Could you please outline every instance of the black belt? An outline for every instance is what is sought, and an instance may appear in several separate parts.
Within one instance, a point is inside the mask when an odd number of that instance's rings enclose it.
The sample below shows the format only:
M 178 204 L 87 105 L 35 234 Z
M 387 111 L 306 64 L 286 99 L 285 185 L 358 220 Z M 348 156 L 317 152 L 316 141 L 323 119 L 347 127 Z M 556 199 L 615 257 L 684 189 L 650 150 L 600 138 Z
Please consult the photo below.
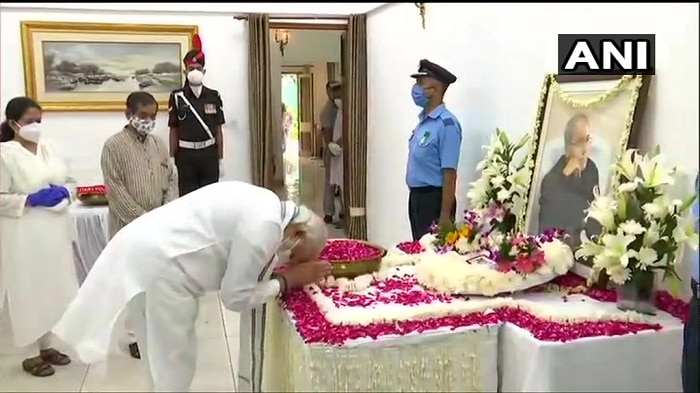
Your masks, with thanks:
M 438 191 L 442 191 L 442 187 L 430 186 L 425 186 L 421 187 L 411 187 L 409 188 L 410 192 L 415 193 L 429 193 Z

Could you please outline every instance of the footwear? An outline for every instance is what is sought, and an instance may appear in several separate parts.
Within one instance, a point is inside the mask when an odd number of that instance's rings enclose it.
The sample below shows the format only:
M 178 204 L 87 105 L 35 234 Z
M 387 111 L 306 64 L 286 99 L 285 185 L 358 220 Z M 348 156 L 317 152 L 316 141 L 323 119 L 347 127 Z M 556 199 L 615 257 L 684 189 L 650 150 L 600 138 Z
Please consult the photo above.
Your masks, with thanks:
M 22 366 L 23 370 L 33 376 L 38 377 L 47 377 L 52 375 L 55 373 L 55 369 L 47 362 L 40 357 L 35 358 L 27 359 L 22 362 Z
M 137 342 L 136 344 L 135 342 L 128 345 L 130 355 L 132 358 L 139 359 L 141 358 L 140 352 Z
M 323 219 L 324 223 L 329 224 L 333 223 L 333 219 L 332 215 L 325 215 Z
M 71 360 L 69 356 L 58 351 L 58 350 L 51 348 L 44 350 L 40 350 L 40 358 L 45 362 L 51 365 L 64 366 L 70 364 Z

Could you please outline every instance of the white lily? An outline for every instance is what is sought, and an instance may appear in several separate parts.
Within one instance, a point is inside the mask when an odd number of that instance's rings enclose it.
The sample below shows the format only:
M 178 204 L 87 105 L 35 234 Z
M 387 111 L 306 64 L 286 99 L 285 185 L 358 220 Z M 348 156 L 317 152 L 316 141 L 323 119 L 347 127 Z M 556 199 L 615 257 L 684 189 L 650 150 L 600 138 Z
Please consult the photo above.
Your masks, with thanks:
M 609 258 L 613 258 L 618 260 L 620 265 L 628 268 L 631 250 L 628 250 L 628 246 L 635 240 L 635 236 L 623 234 L 619 229 L 616 234 L 607 234 L 603 235 L 602 240 L 603 244 L 606 246 L 603 255 Z
M 669 205 L 666 198 L 662 197 L 658 197 L 653 202 L 644 204 L 642 207 L 642 209 L 647 217 L 648 218 L 660 219 L 664 217 L 668 214 L 668 207 Z
M 636 180 L 632 180 L 634 181 L 626 182 L 621 184 L 617 187 L 617 191 L 621 193 L 631 193 L 635 191 L 637 189 L 638 185 Z
M 675 168 L 666 169 L 662 164 L 663 158 L 659 155 L 658 155 L 651 158 L 645 157 L 639 160 L 639 165 L 642 175 L 643 183 L 646 187 L 653 188 L 674 184 L 675 180 L 673 176 L 675 172 Z
M 619 229 L 621 229 L 623 233 L 630 235 L 636 236 L 641 234 L 645 232 L 646 228 L 645 228 L 635 220 L 627 220 L 619 225 Z
M 502 189 L 497 192 L 496 198 L 499 202 L 503 202 L 507 200 L 511 195 L 511 190 L 509 189 Z
M 586 219 L 593 219 L 600 223 L 605 229 L 612 229 L 615 224 L 616 202 L 609 196 L 596 196 L 587 213 Z
M 531 171 L 528 167 L 524 166 L 518 170 L 507 177 L 507 181 L 520 189 L 526 189 L 529 185 L 530 180 L 531 176 Z
M 646 247 L 650 247 L 656 244 L 660 239 L 660 227 L 657 221 L 651 221 L 650 225 L 645 230 L 642 244 Z
M 629 149 L 623 153 L 618 163 L 617 164 L 617 168 L 620 174 L 625 178 L 630 181 L 636 177 L 638 168 L 638 164 L 635 158 L 636 153 L 637 153 L 635 149 Z
M 500 175 L 498 176 L 492 177 L 490 180 L 491 185 L 495 187 L 499 187 L 501 186 L 505 183 L 506 179 L 504 176 Z
M 698 233 L 695 232 L 695 218 L 691 215 L 687 214 L 679 217 L 677 225 L 673 233 L 673 238 L 676 242 L 681 243 L 687 243 L 692 250 L 697 250 L 698 246 Z
M 586 235 L 585 231 L 581 231 L 580 235 L 581 245 L 575 252 L 576 259 L 598 255 L 602 253 L 605 248 L 601 245 L 592 241 Z

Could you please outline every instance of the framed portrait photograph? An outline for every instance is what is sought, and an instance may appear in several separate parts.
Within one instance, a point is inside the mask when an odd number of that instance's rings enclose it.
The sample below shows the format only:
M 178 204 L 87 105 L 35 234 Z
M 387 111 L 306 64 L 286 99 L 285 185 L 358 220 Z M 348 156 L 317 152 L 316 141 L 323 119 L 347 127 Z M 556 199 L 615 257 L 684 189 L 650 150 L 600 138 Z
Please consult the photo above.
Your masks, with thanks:
M 126 96 L 133 91 L 143 90 L 152 93 L 160 103 L 166 106 L 170 91 L 182 86 L 184 82 L 181 62 L 185 53 L 190 49 L 193 37 L 197 32 L 197 26 L 109 24 L 22 21 L 21 31 L 25 78 L 26 94 L 38 101 L 45 111 L 81 111 L 122 110 Z
M 534 165 L 529 190 L 521 211 L 519 226 L 522 231 L 531 234 L 538 234 L 550 228 L 564 229 L 569 235 L 568 243 L 574 249 L 580 245 L 580 233 L 585 230 L 588 236 L 600 234 L 597 222 L 585 221 L 586 210 L 597 194 L 606 194 L 617 182 L 616 165 L 620 156 L 627 148 L 636 146 L 639 129 L 650 80 L 650 76 L 605 76 L 595 77 L 547 75 L 543 84 L 533 138 L 532 161 Z

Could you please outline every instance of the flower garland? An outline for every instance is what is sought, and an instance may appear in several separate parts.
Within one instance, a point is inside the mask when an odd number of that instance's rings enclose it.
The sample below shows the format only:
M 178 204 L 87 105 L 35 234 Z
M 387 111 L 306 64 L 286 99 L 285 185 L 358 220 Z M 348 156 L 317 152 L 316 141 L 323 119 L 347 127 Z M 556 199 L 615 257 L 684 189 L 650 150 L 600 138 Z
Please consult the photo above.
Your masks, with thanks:
M 564 91 L 554 75 L 550 75 L 551 87 L 553 92 L 565 103 L 569 106 L 576 109 L 586 109 L 600 104 L 616 96 L 626 89 L 629 83 L 635 80 L 637 80 L 641 82 L 642 76 L 626 75 L 622 76 L 612 88 L 597 96 L 587 100 L 578 100 L 574 98 L 568 93 Z
M 695 193 L 684 201 L 670 198 L 670 188 L 674 183 L 675 167 L 665 167 L 658 148 L 652 155 L 642 155 L 631 149 L 626 151 L 616 167 L 623 183 L 608 195 L 596 195 L 586 217 L 596 221 L 602 226 L 602 234 L 589 240 L 585 233 L 581 234 L 582 245 L 576 252 L 577 258 L 591 258 L 593 262 L 594 277 L 604 270 L 613 282 L 621 285 L 630 280 L 637 280 L 645 274 L 656 270 L 664 272 L 664 277 L 680 280 L 675 270 L 678 253 L 686 243 L 696 250 L 698 245 L 698 235 L 695 231 L 695 221 L 687 211 L 696 199 Z

